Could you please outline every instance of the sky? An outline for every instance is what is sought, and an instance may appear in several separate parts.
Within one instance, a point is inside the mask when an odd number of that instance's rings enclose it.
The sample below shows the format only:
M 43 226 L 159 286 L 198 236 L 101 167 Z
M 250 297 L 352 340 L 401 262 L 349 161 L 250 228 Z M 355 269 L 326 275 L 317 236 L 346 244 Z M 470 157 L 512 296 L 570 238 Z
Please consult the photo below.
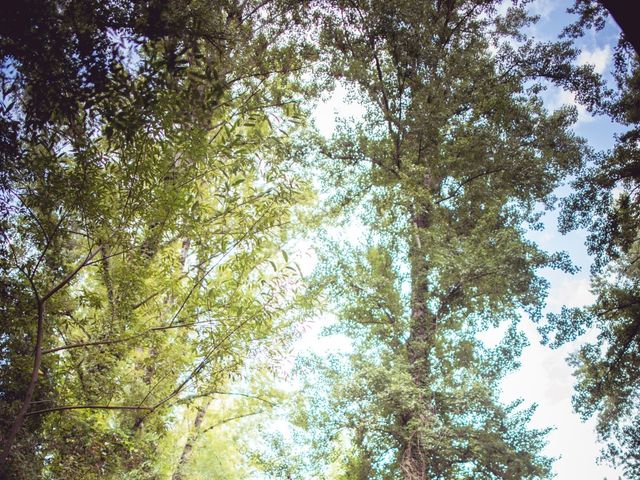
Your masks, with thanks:
M 554 463 L 558 480 L 595 480 L 624 478 L 621 471 L 596 463 L 600 448 L 594 431 L 595 419 L 583 423 L 571 409 L 571 398 L 574 381 L 565 357 L 577 349 L 583 338 L 554 351 L 542 346 L 534 326 L 526 319 L 521 325 L 530 340 L 530 346 L 526 348 L 521 359 L 522 367 L 503 381 L 503 399 L 507 401 L 522 397 L 528 402 L 536 402 L 539 406 L 532 425 L 539 427 L 551 426 L 555 428 L 549 436 L 548 454 L 560 458 Z M 558 311 L 563 304 L 569 307 L 587 305 L 593 298 L 589 288 L 589 268 L 591 261 L 584 246 L 585 232 L 579 231 L 564 236 L 557 232 L 557 212 L 553 212 L 545 217 L 545 230 L 529 235 L 548 251 L 566 250 L 581 269 L 579 273 L 572 275 L 549 271 L 545 276 L 551 283 L 547 305 L 548 311 Z M 581 50 L 577 62 L 593 64 L 596 70 L 610 80 L 609 72 L 612 67 L 612 55 L 620 31 L 615 23 L 611 22 L 605 29 L 599 32 L 589 32 L 576 43 Z M 584 108 L 578 105 L 578 120 L 574 127 L 575 132 L 586 139 L 591 146 L 599 151 L 612 148 L 615 133 L 622 130 L 605 117 L 591 117 Z M 531 33 L 540 40 L 553 40 L 572 17 L 565 12 L 570 3 L 565 1 L 537 0 L 531 7 L 542 18 Z M 565 104 L 576 104 L 571 93 L 557 89 L 549 92 L 545 99 L 550 108 Z M 568 188 L 558 190 L 559 195 L 567 194 Z M 585 335 L 593 338 L 595 331 Z
M 554 469 L 557 480 L 616 480 L 623 477 L 622 472 L 596 462 L 600 448 L 596 439 L 594 418 L 584 423 L 572 410 L 571 401 L 574 379 L 565 358 L 577 349 L 584 338 L 555 350 L 542 345 L 535 326 L 524 316 L 520 328 L 527 334 L 530 344 L 524 351 L 521 360 L 521 368 L 506 377 L 502 385 L 502 401 L 509 402 L 523 397 L 526 405 L 539 404 L 531 425 L 538 428 L 553 427 L 545 453 L 556 458 Z M 548 251 L 566 250 L 581 269 L 577 274 L 571 275 L 553 271 L 541 272 L 551 285 L 547 302 L 547 311 L 559 312 L 561 305 L 572 307 L 587 305 L 593 299 L 589 286 L 589 269 L 591 262 L 584 246 L 585 232 L 579 231 L 564 235 L 557 232 L 557 212 L 550 212 L 544 218 L 545 230 L 540 232 L 531 232 L 528 236 Z M 575 43 L 580 50 L 578 63 L 590 63 L 609 80 L 612 63 L 612 55 L 619 33 L 617 25 L 611 21 L 601 32 L 589 32 Z M 530 6 L 531 11 L 541 17 L 540 21 L 526 33 L 540 40 L 555 40 L 563 27 L 571 22 L 573 17 L 565 12 L 571 1 L 535 0 Z M 592 117 L 581 105 L 575 105 L 578 109 L 578 121 L 573 127 L 576 133 L 585 138 L 594 149 L 603 151 L 612 147 L 615 133 L 622 130 L 604 117 Z M 317 106 L 314 116 L 317 127 L 325 135 L 330 135 L 335 125 L 334 117 L 357 116 L 361 110 L 347 103 L 344 91 L 338 88 L 331 98 Z M 318 334 L 324 321 L 320 318 L 301 340 L 296 349 L 299 353 L 312 347 L 317 351 L 348 348 L 348 342 L 333 338 L 319 338 Z M 551 87 L 544 94 L 543 98 L 550 110 L 565 104 L 576 104 L 572 93 Z M 303 247 L 298 258 L 304 270 L 310 271 L 314 262 L 313 253 Z M 559 196 L 566 195 L 571 190 L 566 186 L 556 191 Z M 585 339 L 594 338 L 596 332 L 589 332 Z

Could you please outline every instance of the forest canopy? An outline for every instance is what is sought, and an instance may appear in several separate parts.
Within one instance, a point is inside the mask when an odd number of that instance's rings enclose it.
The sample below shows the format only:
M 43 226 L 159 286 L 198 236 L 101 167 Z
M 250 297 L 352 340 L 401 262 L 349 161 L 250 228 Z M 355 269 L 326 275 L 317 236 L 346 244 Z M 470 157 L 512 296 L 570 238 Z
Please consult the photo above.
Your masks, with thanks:
M 553 478 L 553 460 L 544 451 L 550 429 L 531 426 L 536 405 L 501 400 L 501 381 L 518 367 L 528 339 L 520 327 L 523 317 L 535 321 L 546 345 L 553 349 L 587 336 L 568 360 L 577 379 L 572 406 L 583 419 L 596 418 L 603 460 L 619 467 L 629 479 L 640 478 L 640 315 L 638 158 L 640 73 L 634 37 L 625 31 L 617 43 L 611 80 L 578 59 L 577 38 L 598 32 L 620 12 L 606 2 L 578 0 L 569 8 L 574 17 L 557 40 L 541 41 L 527 33 L 538 20 L 525 1 L 465 0 L 185 0 L 157 1 L 31 0 L 12 4 L 0 22 L 0 479 L 59 479 L 534 479 Z M 543 214 L 557 208 L 560 232 L 587 230 L 593 304 L 547 312 L 548 271 L 577 272 L 568 253 L 543 249 L 528 233 L 543 229 Z M 548 107 L 547 88 L 564 88 L 591 114 L 608 117 L 623 128 L 610 151 L 597 151 L 575 132 L 576 106 Z M 313 122 L 315 104 L 342 88 L 359 112 L 323 136 Z M 312 319 L 349 347 L 327 355 L 293 352 Z M 312 272 L 298 265 L 303 255 L 314 257 Z M 481 339 L 488 331 L 501 333 L 493 346 Z M 569 194 L 556 198 L 561 185 L 570 185 Z

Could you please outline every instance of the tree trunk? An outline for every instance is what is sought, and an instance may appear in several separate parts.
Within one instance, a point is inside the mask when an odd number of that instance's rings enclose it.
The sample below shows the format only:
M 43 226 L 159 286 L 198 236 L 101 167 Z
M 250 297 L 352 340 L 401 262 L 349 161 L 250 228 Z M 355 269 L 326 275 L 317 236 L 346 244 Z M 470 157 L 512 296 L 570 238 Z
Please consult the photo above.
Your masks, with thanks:
M 193 424 L 193 428 L 189 431 L 188 437 L 179 460 L 172 476 L 172 480 L 184 480 L 184 471 L 194 446 L 200 436 L 202 423 L 211 400 L 207 399 L 204 404 L 198 407 L 195 419 Z
M 34 350 L 34 363 L 31 378 L 26 391 L 22 405 L 12 425 L 10 430 L 4 440 L 1 454 L 0 455 L 0 480 L 5 480 L 8 463 L 8 459 L 15 439 L 24 422 L 28 410 L 31 405 L 32 400 L 38 380 L 42 357 L 42 347 L 44 331 L 44 319 L 45 313 L 44 302 L 38 298 L 37 303 L 37 327 L 36 342 Z
M 416 430 L 416 424 L 422 424 L 425 417 L 428 399 L 424 395 L 429 384 L 430 368 L 430 354 L 434 343 L 435 333 L 435 319 L 429 311 L 428 305 L 429 295 L 429 285 L 428 276 L 430 268 L 426 254 L 426 246 L 423 241 L 424 233 L 429 227 L 431 223 L 430 212 L 430 205 L 419 205 L 414 216 L 413 223 L 415 228 L 414 237 L 411 241 L 409 252 L 409 259 L 411 270 L 411 313 L 409 337 L 406 344 L 409 367 L 409 372 L 418 391 L 418 400 L 421 407 L 418 411 L 408 411 L 403 413 L 402 422 L 405 432 L 405 442 L 401 449 L 401 469 L 406 480 L 426 480 L 428 469 L 428 457 L 425 453 L 425 448 L 419 434 Z
M 640 29 L 638 29 L 636 24 L 638 11 L 638 6 L 637 2 L 626 0 L 601 0 L 601 2 L 608 10 L 621 29 L 625 37 L 632 45 L 639 56 L 640 54 Z

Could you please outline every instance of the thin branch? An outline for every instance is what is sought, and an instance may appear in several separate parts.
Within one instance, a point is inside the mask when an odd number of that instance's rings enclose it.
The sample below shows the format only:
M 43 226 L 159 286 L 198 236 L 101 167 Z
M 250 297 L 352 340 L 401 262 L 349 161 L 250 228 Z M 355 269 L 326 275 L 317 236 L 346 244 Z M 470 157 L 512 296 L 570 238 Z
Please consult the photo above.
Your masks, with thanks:
M 178 317 L 197 288 L 197 287 L 201 285 L 211 272 L 242 242 L 250 235 L 266 215 L 268 210 L 266 209 L 260 216 L 244 234 L 233 243 L 227 251 L 223 253 L 217 261 L 213 263 L 211 267 L 207 269 L 199 279 L 197 279 L 169 323 L 171 325 Z
M 142 410 L 151 411 L 154 409 L 151 407 L 131 405 L 120 406 L 110 405 L 72 405 L 70 406 L 65 406 L 55 407 L 28 412 L 26 416 L 41 414 L 59 411 L 76 410 L 84 409 L 101 410 L 131 410 L 138 411 Z
M 46 237 L 46 242 L 45 246 L 38 259 L 30 276 L 34 277 L 40 265 L 52 243 L 58 230 L 61 225 L 67 214 L 66 212 L 63 216 L 62 214 L 59 219 L 52 232 L 51 236 Z
M 248 413 L 228 418 L 221 421 L 207 428 L 202 431 L 202 434 L 206 433 L 211 430 L 234 420 L 237 420 L 243 418 L 260 414 L 265 412 L 263 410 L 259 410 L 257 411 Z
M 4 238 L 13 259 L 15 266 L 20 273 L 26 278 L 30 286 L 37 301 L 40 299 L 38 290 L 35 285 L 33 278 L 20 264 L 17 254 L 10 239 L 7 236 L 4 230 L 0 230 Z
M 131 308 L 132 311 L 137 309 L 144 305 L 151 300 L 159 295 L 160 295 L 169 289 L 169 287 L 166 287 L 162 289 L 151 294 L 139 302 L 133 305 Z M 182 279 L 183 277 L 176 280 L 178 281 Z
M 442 203 L 452 198 L 454 198 L 463 187 L 473 181 L 484 176 L 489 175 L 494 173 L 498 173 L 505 170 L 505 168 L 499 168 L 491 170 L 484 171 L 470 177 L 459 183 L 459 184 L 456 188 L 453 193 L 448 196 L 437 201 L 434 203 L 438 204 Z
M 243 16 L 241 18 L 239 23 L 241 24 L 243 23 L 252 16 L 259 10 L 268 4 L 273 2 L 273 0 L 266 0 L 258 4 L 258 5 Z
M 596 384 L 596 388 L 599 394 L 603 395 L 602 391 L 614 370 L 617 370 L 621 361 L 633 343 L 636 338 L 640 333 L 640 320 L 636 320 L 635 324 L 632 329 L 625 342 L 617 351 L 614 359 L 605 362 L 607 365 L 607 371 L 603 376 L 599 378 Z
M 640 301 L 635 301 L 626 303 L 622 304 L 619 304 L 607 309 L 602 310 L 595 312 L 595 315 L 599 317 L 606 315 L 606 314 L 622 310 L 624 310 L 630 307 L 640 304 Z
M 42 302 L 44 303 L 56 293 L 63 288 L 78 274 L 81 269 L 85 267 L 90 260 L 100 251 L 100 248 L 96 248 L 94 251 L 90 251 L 82 262 L 63 279 L 54 287 L 42 297 Z
M 199 325 L 204 325 L 218 322 L 222 319 L 212 319 L 212 320 L 160 326 L 148 328 L 138 334 L 112 339 L 108 339 L 85 342 L 79 342 L 71 344 L 68 344 L 45 350 L 41 353 L 47 354 L 69 349 L 92 347 L 90 346 L 108 345 L 122 343 L 134 340 L 153 332 L 162 331 L 179 328 L 188 327 Z
M 49 241 L 49 238 L 44 227 L 31 208 L 27 206 L 20 195 L 12 189 L 8 190 L 19 200 L 23 207 L 27 210 L 28 214 L 32 217 L 42 232 L 47 242 Z
M 204 369 L 209 362 L 213 354 L 233 335 L 251 320 L 253 317 L 249 317 L 241 322 L 221 339 L 212 346 L 203 358 L 184 381 L 179 384 L 170 394 L 156 403 L 153 407 L 152 411 L 155 410 L 163 405 L 179 394 L 191 381 L 197 377 L 200 372 Z M 141 403 L 142 404 L 147 400 L 155 387 L 155 386 L 147 392 Z M 144 417 L 138 421 L 143 422 Z
M 227 392 L 214 390 L 199 394 L 191 395 L 181 400 L 180 403 L 186 403 L 201 397 L 217 395 L 242 396 L 243 397 L 261 401 L 273 407 L 277 406 L 276 404 L 262 397 L 240 392 Z

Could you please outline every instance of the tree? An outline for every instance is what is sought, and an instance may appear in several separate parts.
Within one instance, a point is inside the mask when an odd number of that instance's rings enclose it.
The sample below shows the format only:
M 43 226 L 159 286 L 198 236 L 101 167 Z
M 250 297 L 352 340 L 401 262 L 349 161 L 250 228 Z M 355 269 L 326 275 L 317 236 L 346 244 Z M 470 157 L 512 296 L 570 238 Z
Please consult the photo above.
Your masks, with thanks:
M 552 190 L 567 173 L 578 171 L 585 153 L 584 144 L 567 130 L 576 113 L 566 108 L 549 114 L 536 96 L 542 86 L 524 84 L 546 77 L 560 83 L 599 83 L 589 68 L 575 69 L 569 63 L 577 54 L 567 43 L 537 45 L 529 40 L 513 47 L 504 39 L 518 37 L 518 31 L 531 20 L 520 7 L 511 7 L 504 16 L 497 15 L 494 2 L 382 2 L 374 1 L 318 2 L 327 72 L 347 85 L 366 110 L 363 122 L 346 122 L 327 145 L 321 145 L 319 157 L 324 157 L 330 206 L 346 224 L 360 219 L 364 239 L 358 247 L 331 241 L 317 276 L 340 320 L 337 329 L 352 338 L 354 353 L 341 363 L 328 365 L 339 380 L 326 396 L 312 392 L 310 402 L 327 402 L 325 445 L 341 431 L 346 431 L 356 456 L 347 462 L 346 478 L 541 478 L 549 475 L 549 460 L 540 455 L 545 432 L 526 429 L 531 411 L 517 412 L 517 405 L 502 405 L 498 399 L 499 381 L 515 364 L 524 341 L 516 326 L 523 310 L 538 319 L 547 287 L 535 271 L 548 266 L 571 270 L 569 262 L 560 254 L 546 254 L 525 238 L 524 224 L 537 225 L 536 201 L 550 206 Z M 478 332 L 506 323 L 510 326 L 502 343 L 492 350 L 475 337 Z
M 0 126 L 0 316 L 0 423 L 2 430 L 1 477 L 21 479 L 184 478 L 201 473 L 204 440 L 239 459 L 239 447 L 214 440 L 216 429 L 253 414 L 258 395 L 247 387 L 240 393 L 254 401 L 241 404 L 219 400 L 251 372 L 278 357 L 293 336 L 301 283 L 284 250 L 302 206 L 310 199 L 298 156 L 311 150 L 321 166 L 328 212 L 338 233 L 347 221 L 362 224 L 362 243 L 338 242 L 328 233 L 309 299 L 322 292 L 340 320 L 334 330 L 352 338 L 353 353 L 307 363 L 316 380 L 299 399 L 298 433 L 314 447 L 294 458 L 252 457 L 237 467 L 225 463 L 203 477 L 245 475 L 259 467 L 277 478 L 540 478 L 549 476 L 550 460 L 541 455 L 545 431 L 527 428 L 533 409 L 499 402 L 499 381 L 514 366 L 525 340 L 516 327 L 523 310 L 538 319 L 547 285 L 536 273 L 542 267 L 573 268 L 562 254 L 547 254 L 525 238 L 526 228 L 538 228 L 539 203 L 551 208 L 553 187 L 581 167 L 586 147 L 567 130 L 576 115 L 570 108 L 548 113 L 537 95 L 545 79 L 575 90 L 579 100 L 601 107 L 601 83 L 589 67 L 572 67 L 576 54 L 569 41 L 537 45 L 518 33 L 532 20 L 517 3 L 501 15 L 494 0 L 409 1 L 405 0 L 251 0 L 118 2 L 32 0 L 14 5 L 13 15 L 0 19 L 1 95 Z M 304 75 L 313 61 L 318 82 L 339 81 L 366 107 L 364 120 L 345 124 L 329 142 L 307 134 L 297 146 L 292 135 L 305 122 L 298 103 L 314 94 Z M 482 343 L 477 333 L 504 326 L 505 336 L 494 348 Z M 308 46 L 309 32 L 318 33 L 317 49 Z M 613 253 L 636 251 L 618 243 Z M 626 225 L 616 239 L 628 239 Z M 617 218 L 634 209 L 616 209 Z
M 275 351 L 286 341 L 289 319 L 284 313 L 295 296 L 294 274 L 281 254 L 294 206 L 304 199 L 305 191 L 287 162 L 287 133 L 300 121 L 295 76 L 304 65 L 299 46 L 282 39 L 294 12 L 283 3 L 221 2 L 215 9 L 207 2 L 149 4 L 139 8 L 117 2 L 29 2 L 19 7 L 15 24 L 2 22 L 3 118 L 1 208 L 2 308 L 2 468 L 7 478 L 117 478 L 124 469 L 131 477 L 153 478 L 153 444 L 163 434 L 174 403 L 196 390 L 223 384 L 226 376 L 239 372 L 245 359 L 263 342 Z

